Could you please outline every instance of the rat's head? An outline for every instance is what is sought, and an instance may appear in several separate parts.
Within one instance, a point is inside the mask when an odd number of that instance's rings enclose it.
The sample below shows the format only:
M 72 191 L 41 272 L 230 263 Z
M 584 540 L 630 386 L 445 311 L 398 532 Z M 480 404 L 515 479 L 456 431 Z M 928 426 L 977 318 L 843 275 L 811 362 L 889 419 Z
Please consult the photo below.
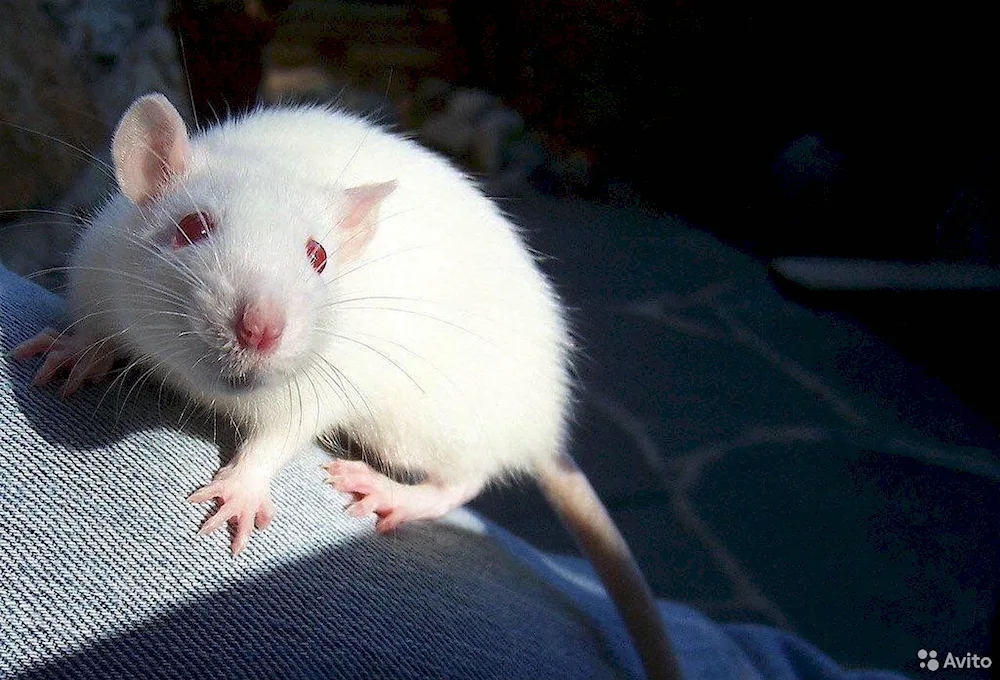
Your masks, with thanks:
M 183 122 L 171 104 L 159 94 L 139 98 L 125 113 L 115 133 L 112 147 L 119 190 L 138 207 L 129 241 L 123 245 L 126 270 L 139 273 L 147 283 L 133 341 L 176 382 L 214 399 L 283 385 L 303 367 L 315 361 L 336 325 L 333 313 L 337 275 L 352 265 L 374 234 L 379 203 L 395 189 L 395 181 L 340 189 L 313 184 L 247 158 L 194 151 Z

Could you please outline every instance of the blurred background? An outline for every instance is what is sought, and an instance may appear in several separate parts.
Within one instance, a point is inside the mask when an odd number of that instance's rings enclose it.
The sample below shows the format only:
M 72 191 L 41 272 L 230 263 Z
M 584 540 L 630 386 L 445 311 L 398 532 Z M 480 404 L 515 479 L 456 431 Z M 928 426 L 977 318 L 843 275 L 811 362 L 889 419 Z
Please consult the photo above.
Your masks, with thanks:
M 782 299 L 863 330 L 900 360 L 900 374 L 925 376 L 937 385 L 913 420 L 946 419 L 965 433 L 950 442 L 996 451 L 996 343 L 992 325 L 1000 292 L 1000 224 L 995 25 L 987 2 L 900 7 L 834 2 L 715 3 L 697 0 L 548 0 L 493 2 L 438 0 L 410 2 L 0 0 L 0 150 L 4 171 L 0 176 L 0 260 L 58 289 L 60 265 L 72 244 L 72 216 L 86 216 L 113 187 L 79 148 L 107 161 L 107 141 L 118 117 L 135 96 L 155 89 L 167 93 L 197 127 L 263 102 L 332 101 L 404 131 L 452 158 L 514 212 L 532 197 L 625 210 L 638 218 L 613 225 L 611 240 L 632 245 L 673 235 L 662 218 L 677 219 L 769 274 L 767 283 Z M 568 268 L 606 266 L 573 259 L 573 233 L 538 227 L 543 252 L 556 251 Z M 890 654 L 859 657 L 847 635 L 826 636 L 819 624 L 810 629 L 845 659 L 909 667 Z M 852 345 L 876 376 L 884 355 Z M 976 602 L 977 622 L 989 622 L 995 600 Z M 771 624 L 790 621 L 761 605 L 754 616 Z M 531 537 L 545 547 L 570 548 L 539 533 Z M 983 499 L 997 499 L 995 480 L 988 475 Z M 995 552 L 983 567 L 986 580 L 994 583 Z M 908 377 L 879 389 L 911 389 Z M 529 533 L 530 517 L 506 517 Z M 972 505 L 994 518 L 997 509 Z

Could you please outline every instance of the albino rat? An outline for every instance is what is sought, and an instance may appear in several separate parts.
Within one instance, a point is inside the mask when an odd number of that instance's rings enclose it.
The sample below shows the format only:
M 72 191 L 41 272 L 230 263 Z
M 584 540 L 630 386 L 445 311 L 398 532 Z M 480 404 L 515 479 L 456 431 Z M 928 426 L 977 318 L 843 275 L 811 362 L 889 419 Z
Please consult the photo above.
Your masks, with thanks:
M 358 118 L 319 106 L 260 110 L 189 137 L 180 115 L 161 94 L 139 98 L 125 113 L 113 137 L 114 170 L 120 191 L 94 217 L 75 251 L 69 272 L 68 314 L 74 323 L 62 334 L 49 329 L 15 349 L 15 356 L 48 355 L 33 382 L 40 385 L 67 369 L 64 395 L 107 373 L 117 355 L 137 359 L 186 395 L 234 420 L 242 439 L 235 458 L 189 498 L 195 503 L 219 499 L 219 509 L 200 529 L 204 534 L 232 522 L 234 554 L 244 547 L 254 526 L 265 527 L 274 515 L 270 481 L 288 459 L 313 439 L 346 432 L 374 464 L 425 477 L 416 485 L 395 482 L 363 462 L 335 460 L 328 465 L 329 482 L 357 499 L 347 510 L 354 516 L 378 515 L 377 528 L 386 533 L 406 521 L 437 517 L 469 501 L 491 480 L 532 474 L 595 565 L 620 608 L 651 677 L 671 677 L 677 669 L 650 592 L 622 538 L 585 477 L 565 453 L 571 396 L 570 337 L 562 305 L 511 222 L 455 168 L 433 153 Z

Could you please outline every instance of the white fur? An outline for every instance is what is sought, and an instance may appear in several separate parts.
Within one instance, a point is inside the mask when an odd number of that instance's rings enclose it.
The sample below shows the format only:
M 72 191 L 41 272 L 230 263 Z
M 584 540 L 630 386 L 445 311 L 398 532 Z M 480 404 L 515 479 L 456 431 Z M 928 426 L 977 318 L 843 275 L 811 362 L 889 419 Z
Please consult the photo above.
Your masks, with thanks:
M 114 342 L 160 366 L 160 374 L 183 391 L 259 431 L 283 432 L 288 447 L 342 426 L 390 465 L 432 474 L 443 482 L 483 481 L 505 473 L 525 470 L 562 452 L 570 389 L 568 366 L 569 338 L 560 302 L 511 222 L 450 163 L 412 142 L 348 114 L 317 107 L 261 110 L 191 137 L 191 159 L 163 196 L 139 208 L 119 194 L 96 217 L 76 252 L 70 310 L 93 339 L 123 331 Z M 242 395 L 219 393 L 209 375 L 226 349 L 224 336 L 210 349 L 203 339 L 222 335 L 241 295 L 272 295 L 288 312 L 287 326 L 278 353 L 255 368 L 272 381 L 268 388 Z M 336 255 L 344 188 L 393 180 L 399 185 L 378 207 L 376 232 L 357 259 L 341 264 Z M 217 214 L 219 226 L 206 241 L 174 251 L 162 244 L 178 219 L 199 208 Z M 331 258 L 322 276 L 310 269 L 303 248 L 308 237 L 321 241 Z M 147 289 L 150 284 L 190 302 L 187 308 Z M 341 388 L 329 364 L 345 375 Z M 197 278 L 193 286 L 179 271 Z

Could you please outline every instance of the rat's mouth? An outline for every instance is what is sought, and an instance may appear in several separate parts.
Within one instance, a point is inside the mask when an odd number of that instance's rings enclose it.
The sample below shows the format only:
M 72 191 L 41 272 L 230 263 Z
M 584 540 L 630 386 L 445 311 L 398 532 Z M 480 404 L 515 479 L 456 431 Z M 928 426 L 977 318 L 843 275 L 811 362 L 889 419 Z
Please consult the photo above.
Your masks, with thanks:
M 284 383 L 286 379 L 284 375 L 279 372 L 255 368 L 231 372 L 223 371 L 216 375 L 216 384 L 220 392 L 230 395 L 244 395 L 263 390 L 276 388 Z
M 234 350 L 217 342 L 206 342 L 208 355 L 200 357 L 194 362 L 192 368 L 202 377 L 200 382 L 211 386 L 207 390 L 221 397 L 248 396 L 256 392 L 273 389 L 288 380 L 282 362 L 271 356 L 257 356 L 249 352 Z
M 269 378 L 268 374 L 262 371 L 250 370 L 235 372 L 220 371 L 215 373 L 213 382 L 215 386 L 214 391 L 224 395 L 235 395 L 248 394 L 273 384 L 273 379 Z
M 263 381 L 257 374 L 251 373 L 246 374 L 227 376 L 222 377 L 223 384 L 232 391 L 241 392 L 251 390 L 262 385 Z

